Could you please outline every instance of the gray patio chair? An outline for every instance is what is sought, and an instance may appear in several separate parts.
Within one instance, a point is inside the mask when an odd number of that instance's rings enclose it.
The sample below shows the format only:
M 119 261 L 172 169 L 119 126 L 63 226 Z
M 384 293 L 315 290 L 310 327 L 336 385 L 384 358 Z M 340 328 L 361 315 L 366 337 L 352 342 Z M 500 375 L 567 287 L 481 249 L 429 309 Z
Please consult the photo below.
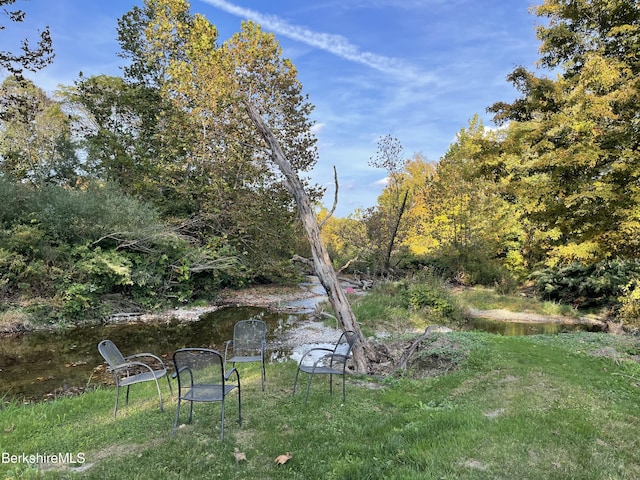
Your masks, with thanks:
M 235 368 L 225 373 L 222 354 L 214 350 L 202 348 L 182 348 L 173 353 L 173 360 L 176 370 L 175 375 L 178 380 L 178 401 L 173 432 L 175 436 L 179 420 L 181 401 L 190 401 L 189 423 L 193 422 L 193 402 L 221 402 L 221 441 L 224 437 L 225 397 L 232 391 L 237 388 L 238 402 L 238 424 L 242 424 L 241 407 L 241 396 L 240 377 L 238 372 Z M 229 383 L 230 374 L 235 374 L 236 383 Z
M 235 363 L 260 362 L 261 368 L 262 392 L 265 388 L 265 361 L 266 341 L 267 325 L 264 321 L 251 319 L 237 322 L 234 327 L 233 339 L 226 342 L 225 349 L 225 365 L 230 362 L 235 369 Z
M 158 393 L 160 405 L 160 410 L 163 411 L 163 402 L 158 380 L 163 377 L 166 376 L 171 394 L 173 393 L 171 383 L 167 373 L 167 369 L 162 359 L 157 356 L 150 353 L 140 353 L 128 356 L 124 356 L 113 342 L 109 340 L 102 340 L 98 345 L 99 352 L 105 360 L 114 376 L 116 387 L 116 397 L 114 411 L 114 418 L 117 413 L 120 387 L 127 387 L 126 394 L 126 404 L 128 404 L 129 396 L 129 387 L 134 384 L 150 381 L 155 381 Z
M 305 403 L 307 403 L 311 383 L 314 375 L 329 374 L 330 392 L 332 396 L 333 375 L 342 375 L 343 402 L 346 398 L 345 376 L 347 364 L 354 346 L 358 339 L 357 333 L 353 331 L 345 331 L 340 337 L 333 349 L 317 347 L 309 350 L 302 356 L 297 369 L 293 390 L 293 395 L 295 395 L 298 378 L 301 371 L 309 374 Z M 314 361 L 312 359 L 319 355 L 321 356 Z

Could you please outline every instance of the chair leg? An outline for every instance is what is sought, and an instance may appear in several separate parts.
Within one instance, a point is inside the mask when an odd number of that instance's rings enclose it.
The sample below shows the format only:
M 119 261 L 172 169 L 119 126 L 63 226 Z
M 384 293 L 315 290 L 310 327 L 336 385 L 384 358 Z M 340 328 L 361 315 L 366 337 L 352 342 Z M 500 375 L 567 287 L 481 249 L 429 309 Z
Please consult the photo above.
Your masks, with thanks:
M 170 392 L 171 397 L 173 394 L 172 387 L 168 374 L 164 376 L 166 377 L 169 386 Z
M 174 437 L 176 434 L 176 432 L 179 419 L 180 408 L 181 402 L 179 397 L 178 399 L 178 403 L 176 412 L 176 416 L 174 424 L 173 435 Z
M 163 411 L 163 402 L 161 393 L 158 380 L 157 379 L 156 377 L 155 379 L 154 377 L 157 388 L 157 390 L 159 397 L 160 409 L 162 413 Z
M 298 378 L 300 370 L 299 367 L 297 370 L 295 379 L 293 389 L 292 395 L 295 395 Z
M 332 397 L 332 388 L 333 382 L 332 380 L 333 376 L 331 373 L 329 376 L 330 390 L 330 394 Z
M 263 358 L 261 363 L 262 371 L 262 390 L 264 393 L 265 389 L 265 376 L 266 378 L 265 371 L 265 367 L 264 358 Z
M 343 404 L 346 400 L 346 389 L 345 385 L 346 375 L 344 374 L 342 375 L 343 387 Z
M 116 417 L 118 407 L 119 395 L 119 388 L 120 390 L 119 384 L 116 384 L 116 395 L 114 411 L 114 417 Z
M 223 395 L 223 399 L 221 403 L 221 440 L 224 440 L 224 414 L 225 410 L 224 393 Z
M 128 405 L 129 395 L 129 391 L 130 385 L 127 385 L 126 394 L 126 400 L 125 404 L 126 406 Z
M 237 388 L 238 390 L 238 421 L 239 425 L 242 425 L 241 405 L 241 389 L 239 383 Z
M 310 388 L 310 386 L 312 381 L 313 375 L 313 373 L 312 372 L 309 376 L 308 384 L 307 389 L 305 400 L 305 404 L 306 404 L 308 399 Z

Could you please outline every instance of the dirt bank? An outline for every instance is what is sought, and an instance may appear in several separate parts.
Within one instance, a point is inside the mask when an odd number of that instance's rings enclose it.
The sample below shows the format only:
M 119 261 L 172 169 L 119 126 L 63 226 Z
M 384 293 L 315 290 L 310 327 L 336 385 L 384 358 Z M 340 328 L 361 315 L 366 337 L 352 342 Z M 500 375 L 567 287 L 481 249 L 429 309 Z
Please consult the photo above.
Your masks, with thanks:
M 576 324 L 601 326 L 605 324 L 601 320 L 585 317 L 577 317 L 544 315 L 527 312 L 513 312 L 505 309 L 483 310 L 472 308 L 468 308 L 467 313 L 471 317 L 484 318 L 508 322 L 533 323 L 561 324 L 566 325 L 574 325 Z

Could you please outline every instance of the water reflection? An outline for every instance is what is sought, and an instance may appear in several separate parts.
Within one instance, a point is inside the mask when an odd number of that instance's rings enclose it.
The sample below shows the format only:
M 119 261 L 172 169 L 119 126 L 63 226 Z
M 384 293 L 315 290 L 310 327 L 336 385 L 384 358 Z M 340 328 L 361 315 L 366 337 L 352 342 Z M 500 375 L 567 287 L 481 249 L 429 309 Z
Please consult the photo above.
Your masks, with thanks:
M 171 355 L 176 349 L 186 347 L 209 347 L 223 352 L 225 341 L 231 339 L 235 322 L 252 318 L 264 320 L 268 325 L 269 362 L 279 362 L 302 354 L 282 346 L 279 341 L 283 333 L 294 324 L 307 318 L 305 314 L 276 313 L 257 307 L 228 307 L 203 315 L 199 321 L 186 322 L 177 320 L 150 324 L 115 324 L 76 328 L 71 330 L 54 332 L 37 332 L 0 339 L 0 398 L 5 395 L 9 398 L 39 400 L 53 392 L 85 388 L 88 384 L 100 382 L 93 370 L 104 363 L 97 350 L 98 341 L 110 338 L 126 355 L 146 351 L 160 355 L 171 366 Z M 471 320 L 464 330 L 478 330 L 505 335 L 553 334 L 577 331 L 597 331 L 596 327 L 585 325 L 572 325 L 504 322 L 481 318 Z
M 468 320 L 463 329 L 468 331 L 477 330 L 507 336 L 515 336 L 545 334 L 555 334 L 576 332 L 583 331 L 594 332 L 601 331 L 600 327 L 592 325 L 578 324 L 544 323 L 518 322 L 509 322 L 484 318 L 473 318 Z
M 146 351 L 162 356 L 167 363 L 171 364 L 171 356 L 176 349 L 186 347 L 208 347 L 224 352 L 224 343 L 233 337 L 233 324 L 240 320 L 254 318 L 265 321 L 268 325 L 268 342 L 272 340 L 303 316 L 271 312 L 259 307 L 228 307 L 202 316 L 199 321 L 184 322 L 176 321 L 148 324 L 115 324 L 76 328 L 71 330 L 52 332 L 36 332 L 22 335 L 0 338 L 0 396 L 6 394 L 8 398 L 39 400 L 51 392 L 85 387 L 90 383 L 96 383 L 94 368 L 104 363 L 97 350 L 98 341 L 108 338 L 113 341 L 125 355 Z M 274 352 L 273 361 L 286 356 L 286 352 Z

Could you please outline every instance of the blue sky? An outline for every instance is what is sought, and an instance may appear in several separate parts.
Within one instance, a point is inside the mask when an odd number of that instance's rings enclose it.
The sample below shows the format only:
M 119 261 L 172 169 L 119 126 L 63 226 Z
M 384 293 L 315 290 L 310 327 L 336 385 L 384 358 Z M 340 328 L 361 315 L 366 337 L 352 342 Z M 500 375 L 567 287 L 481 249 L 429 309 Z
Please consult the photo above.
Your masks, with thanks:
M 530 0 L 289 0 L 191 0 L 191 12 L 202 14 L 219 29 L 221 43 L 239 30 L 242 19 L 252 19 L 276 35 L 285 56 L 293 60 L 305 92 L 316 108 L 313 114 L 319 149 L 319 163 L 310 175 L 313 182 L 327 186 L 326 207 L 333 202 L 333 165 L 337 167 L 340 186 L 337 216 L 346 216 L 358 208 L 373 206 L 384 185 L 385 172 L 367 165 L 375 155 L 379 138 L 390 133 L 400 141 L 408 158 L 419 152 L 429 161 L 437 161 L 447 150 L 459 130 L 466 127 L 469 119 L 477 113 L 487 126 L 493 126 L 485 108 L 497 101 L 512 101 L 518 94 L 504 78 L 518 64 L 534 70 L 539 47 L 534 28 L 537 19 L 529 12 Z M 120 75 L 123 60 L 116 55 L 120 48 L 116 40 L 117 19 L 143 0 L 18 0 L 16 6 L 27 12 L 26 22 L 18 27 L 12 25 L 0 34 L 4 49 L 13 49 L 6 40 L 18 40 L 28 35 L 36 41 L 35 31 L 49 25 L 56 54 L 54 63 L 38 73 L 27 75 L 40 87 L 51 93 L 59 84 L 71 85 L 81 70 L 85 76 L 103 74 Z

